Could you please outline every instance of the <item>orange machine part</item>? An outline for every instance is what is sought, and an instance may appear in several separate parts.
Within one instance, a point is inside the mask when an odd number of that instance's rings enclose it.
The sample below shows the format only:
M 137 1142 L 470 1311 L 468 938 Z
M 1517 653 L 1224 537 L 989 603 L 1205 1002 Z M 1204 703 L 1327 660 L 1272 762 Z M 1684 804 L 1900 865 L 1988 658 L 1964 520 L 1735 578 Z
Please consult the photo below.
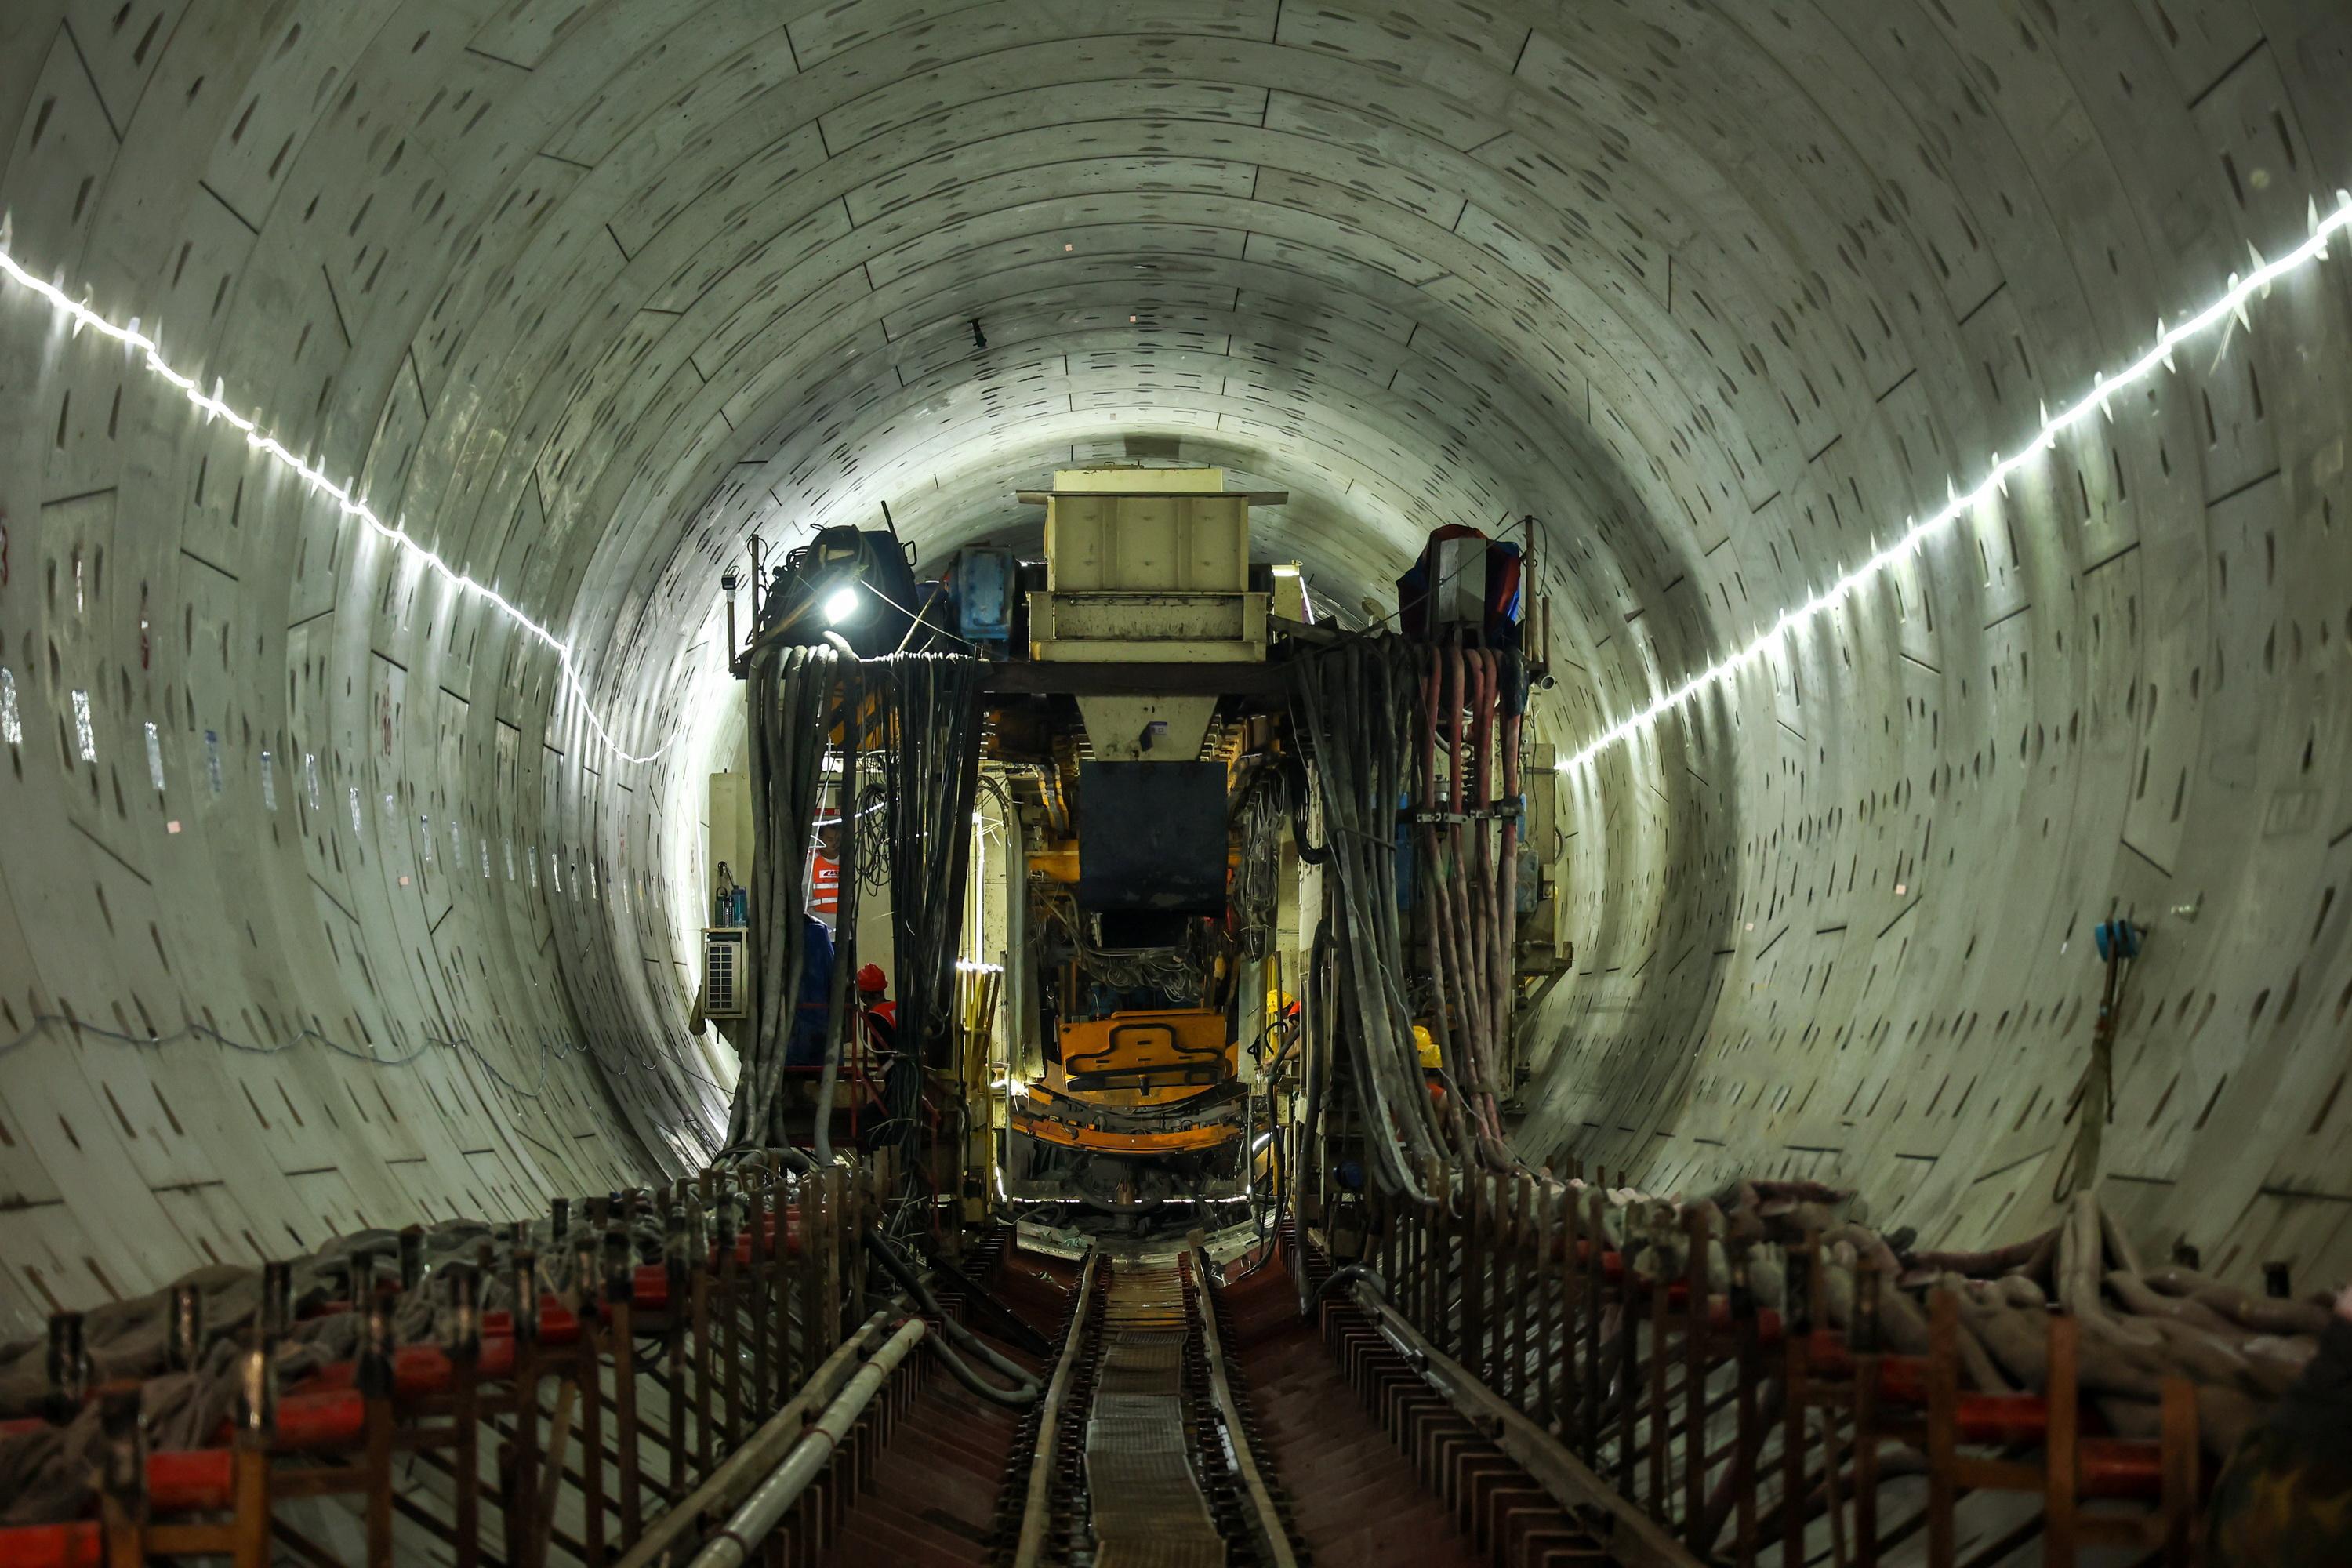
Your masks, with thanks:
M 1215 1083 L 1230 1078 L 1234 1070 L 1234 1047 L 1227 1037 L 1224 1015 L 1214 1009 L 1150 1009 L 1116 1012 L 1103 1018 L 1060 1026 L 1061 1062 L 1049 1065 L 1044 1085 L 1055 1094 L 1123 1110 L 1172 1105 L 1204 1092 L 1213 1083 L 1152 1080 L 1164 1072 L 1171 1079 L 1184 1067 L 1213 1068 Z M 1141 1075 L 1115 1086 L 1082 1087 L 1071 1081 L 1106 1073 Z
M 1229 1121 L 1182 1128 L 1165 1132 L 1134 1134 L 1112 1132 L 1016 1110 L 1012 1117 L 1013 1130 L 1043 1142 L 1095 1152 L 1147 1155 L 1189 1152 L 1217 1147 L 1240 1135 L 1240 1124 Z

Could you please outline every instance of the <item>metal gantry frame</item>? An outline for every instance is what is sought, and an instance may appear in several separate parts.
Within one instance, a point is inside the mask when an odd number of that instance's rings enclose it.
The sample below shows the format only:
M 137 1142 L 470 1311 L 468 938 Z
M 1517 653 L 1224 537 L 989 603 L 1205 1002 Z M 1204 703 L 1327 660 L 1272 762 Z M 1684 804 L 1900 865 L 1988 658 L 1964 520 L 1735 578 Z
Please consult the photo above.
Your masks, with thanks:
M 1609 1548 L 1647 1562 L 1811 1564 L 1827 1549 L 1842 1562 L 1870 1568 L 1902 1541 L 1923 1533 L 1927 1568 L 1955 1568 L 1958 1502 L 1967 1493 L 2010 1493 L 2039 1502 L 2012 1525 L 2019 1545 L 2040 1536 L 2043 1563 L 2068 1568 L 2088 1546 L 2127 1545 L 2172 1568 L 2191 1563 L 2200 1496 L 2197 1403 L 2186 1378 L 2164 1379 L 2158 1431 L 2151 1437 L 2085 1436 L 2074 1318 L 2053 1310 L 2046 1320 L 2047 1383 L 2042 1392 L 1964 1392 L 1957 1299 L 1946 1290 L 1931 1296 L 1925 1353 L 1890 1352 L 1879 1320 L 1880 1275 L 1866 1257 L 1856 1267 L 1853 1308 L 1842 1328 L 1829 1325 L 1819 1235 L 1786 1250 L 1787 1310 L 1759 1307 L 1740 1258 L 1726 1291 L 1717 1291 L 1708 1259 L 1717 1221 L 1706 1205 L 1681 1213 L 1685 1264 L 1680 1274 L 1646 1271 L 1663 1255 L 1611 1240 L 1606 1195 L 1572 1166 L 1567 1183 L 1530 1172 L 1432 1173 L 1428 1203 L 1368 1194 L 1352 1238 L 1364 1276 L 1341 1281 L 1321 1305 L 1324 1331 L 1371 1411 L 1424 1463 L 1424 1480 L 1456 1501 L 1483 1540 L 1511 1538 L 1513 1508 L 1564 1511 Z M 1884 1457 L 1899 1445 L 1926 1500 L 1890 1501 Z M 1477 1439 L 1451 1448 L 1428 1437 L 1427 1421 L 1466 1423 Z M 1330 1262 L 1293 1233 L 1301 1269 L 1328 1278 Z M 1491 1479 L 1495 1468 L 1523 1477 L 1535 1494 Z M 1398 1397 L 1407 1384 L 1435 1394 L 1437 1404 Z
M 842 1449 L 855 1461 L 906 1393 L 891 1376 L 920 1321 L 901 1305 L 862 1318 L 862 1236 L 877 1210 L 885 1169 L 844 1163 L 789 1176 L 785 1152 L 754 1152 L 671 1186 L 602 1197 L 554 1205 L 554 1219 L 425 1276 L 407 1246 L 396 1280 L 357 1268 L 348 1297 L 297 1321 L 288 1309 L 283 1265 L 266 1272 L 260 1313 L 207 1341 L 190 1302 L 173 1301 L 176 1364 L 201 1368 L 219 1339 L 233 1342 L 238 1411 L 205 1446 L 176 1451 L 148 1447 L 138 1379 L 91 1386 L 80 1369 L 79 1317 L 61 1313 L 53 1330 L 51 1422 L 98 1421 L 105 1457 L 95 1516 L 0 1529 L 0 1564 L 138 1564 L 196 1552 L 257 1568 L 288 1553 L 314 1563 L 338 1560 L 313 1532 L 356 1533 L 367 1568 L 401 1561 L 404 1531 L 423 1531 L 461 1568 L 486 1563 L 536 1568 L 557 1560 L 637 1568 L 702 1540 L 772 1478 L 771 1450 L 808 1473 L 772 1514 L 803 1535 L 824 1529 L 845 1504 L 818 1476 Z M 357 1320 L 356 1355 L 281 1379 L 297 1331 L 345 1314 Z M 792 1441 L 818 1410 L 831 1422 L 822 1457 Z M 423 1307 L 434 1335 L 403 1343 L 394 1328 Z M 352 1510 L 343 1523 L 311 1505 L 333 1498 Z M 649 1262 L 643 1239 L 658 1222 L 662 1240 Z M 481 1310 L 492 1285 L 509 1306 Z

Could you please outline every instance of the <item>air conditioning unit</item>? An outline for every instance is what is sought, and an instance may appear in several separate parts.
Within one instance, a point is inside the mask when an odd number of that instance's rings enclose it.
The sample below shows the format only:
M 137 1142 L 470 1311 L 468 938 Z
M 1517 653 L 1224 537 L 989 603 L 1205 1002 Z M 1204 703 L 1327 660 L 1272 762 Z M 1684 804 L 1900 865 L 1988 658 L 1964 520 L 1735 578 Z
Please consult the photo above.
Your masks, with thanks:
M 748 931 L 743 927 L 705 929 L 703 935 L 703 1014 L 711 1020 L 740 1020 L 749 1016 Z

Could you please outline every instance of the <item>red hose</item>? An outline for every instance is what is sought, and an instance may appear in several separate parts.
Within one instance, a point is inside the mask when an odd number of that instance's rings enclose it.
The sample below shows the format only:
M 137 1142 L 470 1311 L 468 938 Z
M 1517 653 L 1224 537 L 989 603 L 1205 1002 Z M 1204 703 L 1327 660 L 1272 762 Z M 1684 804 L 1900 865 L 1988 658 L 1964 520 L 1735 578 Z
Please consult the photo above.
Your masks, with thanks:
M 1502 943 L 1499 996 L 1505 1020 L 1509 1019 L 1517 952 L 1517 854 L 1520 841 L 1520 812 L 1524 811 L 1519 750 L 1522 717 L 1514 711 L 1502 716 L 1501 758 L 1503 799 L 1513 804 L 1515 814 L 1503 819 L 1500 838 L 1500 908 Z M 1502 1047 L 1506 1062 L 1509 1059 L 1508 1024 Z M 1505 656 L 1496 655 L 1500 667 Z
M 1438 705 L 1444 684 L 1443 654 L 1433 647 L 1430 651 L 1428 673 L 1422 682 L 1423 703 L 1417 807 L 1425 816 L 1416 828 L 1426 885 L 1418 890 L 1427 910 L 1422 922 L 1425 958 L 1433 982 L 1440 987 L 1438 1004 L 1432 1011 L 1431 1026 L 1443 1066 L 1459 1068 L 1459 1051 L 1444 1001 L 1444 954 L 1452 940 L 1449 901 L 1442 893 L 1441 853 L 1437 827 L 1428 816 L 1441 809 L 1436 784 L 1436 733 Z M 1445 1103 L 1445 1121 L 1460 1156 L 1468 1158 L 1471 1148 L 1467 1124 L 1458 1096 L 1450 1096 Z
M 1451 904 L 1452 982 L 1448 987 L 1459 1009 L 1463 1037 L 1456 1075 L 1474 1098 L 1486 1077 L 1485 1069 L 1486 1006 L 1483 987 L 1477 984 L 1476 938 L 1468 891 L 1463 885 L 1467 866 L 1459 820 L 1446 824 L 1444 838 L 1454 874 L 1446 878 L 1441 893 Z M 1446 719 L 1452 748 L 1447 810 L 1458 818 L 1466 796 L 1465 765 L 1468 739 L 1463 721 L 1465 693 L 1465 662 L 1463 651 L 1457 647 L 1446 649 Z

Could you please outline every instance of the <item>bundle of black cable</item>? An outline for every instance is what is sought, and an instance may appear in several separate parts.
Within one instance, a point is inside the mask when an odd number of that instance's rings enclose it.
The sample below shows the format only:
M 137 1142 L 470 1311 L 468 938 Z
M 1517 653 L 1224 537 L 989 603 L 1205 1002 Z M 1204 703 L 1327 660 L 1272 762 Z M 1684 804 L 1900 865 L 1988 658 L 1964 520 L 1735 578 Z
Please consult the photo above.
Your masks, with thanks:
M 954 983 L 982 740 L 980 698 L 986 663 L 968 656 L 903 654 L 864 662 L 864 685 L 879 704 L 895 973 L 898 981 L 898 1053 L 885 1086 L 890 1125 L 910 1173 L 919 1168 L 922 1079 L 926 1067 L 952 1068 L 955 1041 Z
M 1307 729 L 1327 833 L 1326 869 L 1335 921 L 1337 1018 L 1372 1169 L 1384 1190 L 1424 1195 L 1420 1173 L 1448 1160 L 1451 1139 L 1423 1087 L 1402 980 L 1407 972 L 1398 883 L 1398 813 L 1412 789 L 1414 718 L 1420 709 L 1419 662 L 1426 656 L 1402 639 L 1383 634 L 1316 651 L 1292 664 L 1297 714 Z
M 828 736 L 839 710 L 844 660 L 828 647 L 777 647 L 762 650 L 750 677 L 751 775 L 759 842 L 764 847 L 807 844 L 815 816 Z M 804 911 L 807 866 L 803 854 L 762 853 L 755 858 L 751 884 L 750 948 L 752 1012 L 730 1118 L 729 1146 L 774 1147 L 787 1143 L 782 1089 L 786 1052 L 795 1019 L 806 952 Z

